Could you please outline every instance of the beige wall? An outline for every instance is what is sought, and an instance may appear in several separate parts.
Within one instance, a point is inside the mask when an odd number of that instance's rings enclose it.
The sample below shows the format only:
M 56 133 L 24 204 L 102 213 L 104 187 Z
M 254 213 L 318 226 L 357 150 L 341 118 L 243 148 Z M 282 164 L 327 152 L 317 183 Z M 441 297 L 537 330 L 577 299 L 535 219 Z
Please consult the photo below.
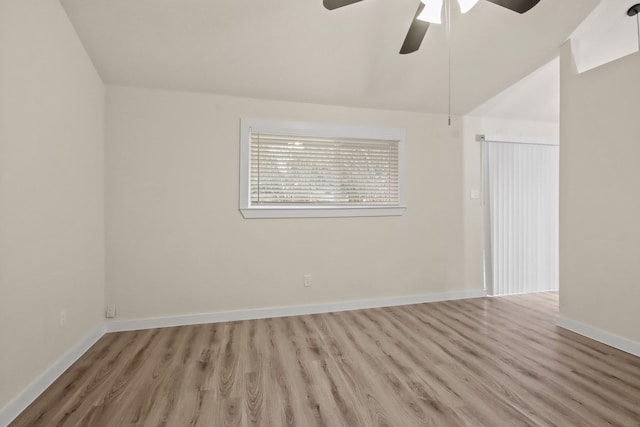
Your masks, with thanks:
M 345 108 L 156 90 L 108 87 L 106 107 L 107 301 L 117 305 L 119 319 L 127 319 L 376 298 L 415 295 L 469 289 L 463 281 L 462 188 L 462 142 L 447 125 L 446 117 L 404 112 Z M 405 127 L 408 131 L 408 210 L 401 217 L 299 219 L 244 219 L 238 211 L 239 161 L 239 121 L 242 117 L 339 122 L 381 126 Z M 303 274 L 312 274 L 313 287 L 303 288 Z
M 0 8 L 0 409 L 11 401 L 64 354 L 101 324 L 104 298 L 103 133 L 104 88 L 58 1 L 48 0 L 1 0 Z M 67 309 L 67 326 L 61 329 L 59 319 L 62 309 Z
M 634 54 L 578 75 L 573 72 L 573 65 L 569 50 L 565 47 L 561 61 L 561 128 L 560 185 L 560 308 L 562 316 L 640 343 L 640 249 L 640 166 L 640 133 L 638 125 L 640 116 L 640 54 Z

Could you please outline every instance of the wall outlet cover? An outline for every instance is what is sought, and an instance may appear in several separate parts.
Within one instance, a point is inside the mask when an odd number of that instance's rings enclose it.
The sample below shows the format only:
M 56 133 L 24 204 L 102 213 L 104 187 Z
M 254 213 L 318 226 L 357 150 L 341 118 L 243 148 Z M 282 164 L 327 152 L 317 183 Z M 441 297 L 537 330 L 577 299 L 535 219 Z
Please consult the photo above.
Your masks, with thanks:
M 106 309 L 105 316 L 107 318 L 115 318 L 116 316 L 116 309 L 115 305 L 111 304 L 108 304 Z

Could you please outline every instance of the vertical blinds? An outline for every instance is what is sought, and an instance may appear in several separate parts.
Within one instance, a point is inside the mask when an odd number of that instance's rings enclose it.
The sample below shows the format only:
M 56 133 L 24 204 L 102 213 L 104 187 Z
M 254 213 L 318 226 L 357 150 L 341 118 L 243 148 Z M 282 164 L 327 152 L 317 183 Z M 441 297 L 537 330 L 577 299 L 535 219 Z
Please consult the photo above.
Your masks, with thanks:
M 250 196 L 252 205 L 313 205 L 326 206 L 349 205 L 359 206 L 366 205 L 375 205 L 386 206 L 399 204 L 399 141 L 375 140 L 297 136 L 251 132 L 250 145 Z
M 558 252 L 559 190 L 559 147 L 551 145 L 521 144 L 486 141 L 485 146 L 487 206 L 489 257 L 488 268 L 490 272 L 488 290 L 491 295 L 501 295 L 558 290 Z

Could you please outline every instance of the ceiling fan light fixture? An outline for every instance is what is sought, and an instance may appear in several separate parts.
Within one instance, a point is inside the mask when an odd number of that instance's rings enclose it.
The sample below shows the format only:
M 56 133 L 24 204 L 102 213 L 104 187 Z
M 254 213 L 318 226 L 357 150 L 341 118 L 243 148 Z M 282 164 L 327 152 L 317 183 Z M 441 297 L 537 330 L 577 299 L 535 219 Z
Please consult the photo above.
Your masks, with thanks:
M 462 15 L 463 14 L 467 12 L 477 4 L 479 0 L 458 0 L 458 1 Z
M 424 21 L 435 24 L 441 24 L 441 17 L 443 2 L 443 0 L 421 0 L 424 5 L 424 9 L 422 11 L 417 17 L 418 20 Z

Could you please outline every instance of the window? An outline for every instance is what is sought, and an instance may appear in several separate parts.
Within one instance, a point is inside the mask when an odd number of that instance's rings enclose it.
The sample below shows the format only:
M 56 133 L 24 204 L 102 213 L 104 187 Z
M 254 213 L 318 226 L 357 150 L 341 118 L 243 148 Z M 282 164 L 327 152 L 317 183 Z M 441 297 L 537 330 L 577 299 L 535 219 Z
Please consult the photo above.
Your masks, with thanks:
M 335 125 L 323 123 L 273 121 L 269 120 L 241 119 L 240 210 L 245 218 L 370 216 L 401 215 L 405 210 L 404 161 L 406 133 L 404 129 Z

